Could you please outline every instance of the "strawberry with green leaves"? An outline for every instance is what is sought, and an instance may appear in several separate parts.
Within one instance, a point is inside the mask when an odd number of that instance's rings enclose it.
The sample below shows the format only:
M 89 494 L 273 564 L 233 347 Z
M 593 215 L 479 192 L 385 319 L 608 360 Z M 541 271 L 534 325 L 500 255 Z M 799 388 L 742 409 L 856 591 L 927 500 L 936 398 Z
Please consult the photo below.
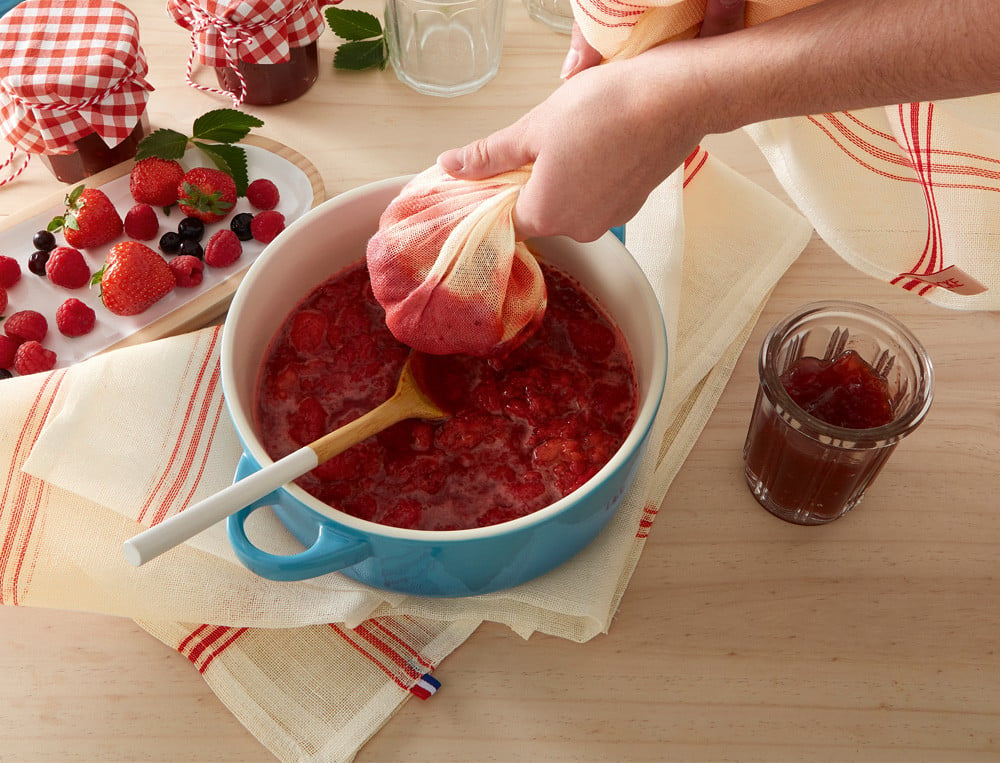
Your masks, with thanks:
M 206 223 L 214 223 L 226 217 L 232 210 L 237 200 L 237 187 L 232 177 L 221 170 L 205 167 L 197 167 L 185 173 L 178 186 L 178 203 L 181 211 L 186 215 L 200 219 Z
M 176 284 L 174 273 L 162 256 L 144 244 L 134 241 L 124 241 L 112 246 L 104 267 L 93 276 L 92 283 L 100 283 L 100 298 L 109 311 L 120 316 L 136 315 L 146 310 L 173 290 Z
M 52 232 L 62 229 L 67 244 L 76 249 L 94 248 L 108 243 L 119 237 L 123 231 L 123 220 L 114 205 L 105 193 L 99 189 L 87 188 L 81 185 L 73 189 L 65 198 L 66 210 L 64 214 L 53 219 L 49 224 L 47 229 Z

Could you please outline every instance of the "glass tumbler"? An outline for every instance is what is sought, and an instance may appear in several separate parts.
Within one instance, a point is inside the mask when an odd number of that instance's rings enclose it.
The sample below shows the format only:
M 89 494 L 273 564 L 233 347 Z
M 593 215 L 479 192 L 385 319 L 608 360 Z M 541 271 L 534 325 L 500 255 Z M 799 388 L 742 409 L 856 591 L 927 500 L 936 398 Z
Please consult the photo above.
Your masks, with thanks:
M 524 0 L 524 4 L 530 17 L 534 20 L 544 24 L 556 32 L 570 34 L 572 30 L 574 19 L 571 0 Z
M 390 62 L 398 78 L 417 92 L 444 97 L 460 96 L 476 91 L 496 75 L 501 57 L 505 0 L 386 0 L 385 11 L 386 37 Z
M 759 388 L 743 451 L 746 481 L 759 503 L 778 518 L 801 525 L 825 524 L 839 518 L 858 503 L 899 442 L 920 424 L 930 407 L 933 391 L 933 367 L 926 351 L 912 333 L 894 317 L 869 306 L 849 301 L 824 301 L 806 305 L 774 326 L 766 337 L 758 360 Z M 808 357 L 831 361 L 849 350 L 856 351 L 887 384 L 892 419 L 887 424 L 863 429 L 836 426 L 809 414 L 793 401 L 780 377 L 797 360 Z

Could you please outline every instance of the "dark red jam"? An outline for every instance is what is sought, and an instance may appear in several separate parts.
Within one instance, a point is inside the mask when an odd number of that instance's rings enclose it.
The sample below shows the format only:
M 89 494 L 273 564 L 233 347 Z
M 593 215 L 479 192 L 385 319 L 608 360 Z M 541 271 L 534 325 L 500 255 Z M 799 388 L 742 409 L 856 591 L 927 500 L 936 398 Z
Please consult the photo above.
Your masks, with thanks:
M 310 89 L 318 78 L 318 55 L 316 41 L 303 46 L 290 48 L 289 61 L 270 64 L 251 63 L 239 60 L 237 65 L 246 85 L 245 103 L 253 105 L 272 105 L 284 103 L 298 98 Z M 217 67 L 216 74 L 220 87 L 238 95 L 241 91 L 240 80 L 231 68 Z
M 887 380 L 854 350 L 846 350 L 833 359 L 821 359 L 806 356 L 795 361 L 780 377 L 781 383 L 790 396 L 804 411 L 829 424 L 852 429 L 870 429 L 888 424 L 894 418 Z
M 321 501 L 360 518 L 388 525 L 427 530 L 450 530 L 492 525 L 532 513 L 568 494 L 593 476 L 621 446 L 636 418 L 637 392 L 631 358 L 622 336 L 590 298 L 566 275 L 543 265 L 549 303 L 541 326 L 529 339 L 501 360 L 459 356 L 424 356 L 426 377 L 433 380 L 432 398 L 446 400 L 453 415 L 443 422 L 403 421 L 334 458 L 298 480 L 300 486 Z M 257 391 L 257 417 L 262 443 L 275 460 L 368 411 L 390 396 L 410 350 L 392 336 L 385 324 L 384 311 L 373 296 L 367 270 L 362 263 L 329 280 L 312 292 L 291 314 L 274 339 L 264 363 Z
M 128 137 L 116 146 L 109 147 L 95 131 L 75 141 L 76 150 L 66 154 L 46 154 L 39 156 L 57 179 L 65 183 L 74 183 L 134 157 L 139 144 L 146 134 L 146 121 L 143 117 L 136 125 Z

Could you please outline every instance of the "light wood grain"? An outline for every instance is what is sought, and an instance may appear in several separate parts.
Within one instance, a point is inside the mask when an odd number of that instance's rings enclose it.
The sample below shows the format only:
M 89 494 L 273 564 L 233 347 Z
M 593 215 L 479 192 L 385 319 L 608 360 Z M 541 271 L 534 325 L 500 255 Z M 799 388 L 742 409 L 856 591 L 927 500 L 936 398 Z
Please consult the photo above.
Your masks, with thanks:
M 946 312 L 855 272 L 816 238 L 777 286 L 712 418 L 670 490 L 610 633 L 580 646 L 546 636 L 523 640 L 499 626 L 485 625 L 435 672 L 444 687 L 427 702 L 411 701 L 359 752 L 359 761 L 580 761 L 663 760 L 994 761 L 1000 759 L 1000 611 L 996 606 L 1000 550 L 1000 383 L 1000 315 Z M 937 396 L 926 422 L 899 448 L 862 505 L 826 528 L 800 528 L 777 521 L 757 505 L 743 483 L 740 453 L 756 386 L 756 352 L 768 327 L 798 304 L 824 297 L 851 297 L 888 310 L 908 324 L 925 343 L 936 365 Z M 228 714 L 187 661 L 127 621 L 71 612 L 0 608 L 0 761 L 265 761 L 273 758 Z M 521 3 L 510 2 L 501 74 L 480 93 L 447 101 L 414 94 L 388 72 L 334 73 L 329 65 L 337 40 L 328 34 L 321 38 L 321 81 L 304 99 L 282 107 L 252 109 L 267 122 L 260 132 L 300 151 L 319 169 L 329 195 L 369 181 L 422 170 L 441 151 L 511 122 L 558 85 L 558 68 L 567 40 L 530 21 Z M 154 123 L 176 127 L 221 102 L 187 88 L 182 81 L 187 39 L 154 0 L 134 0 L 157 91 L 150 105 Z M 745 135 L 710 137 L 707 146 L 764 187 L 780 195 L 780 188 Z M 13 193 L 0 189 L 0 214 L 15 212 L 20 202 L 51 193 L 54 182 L 36 162 Z M 350 4 L 378 12 L 372 2 Z

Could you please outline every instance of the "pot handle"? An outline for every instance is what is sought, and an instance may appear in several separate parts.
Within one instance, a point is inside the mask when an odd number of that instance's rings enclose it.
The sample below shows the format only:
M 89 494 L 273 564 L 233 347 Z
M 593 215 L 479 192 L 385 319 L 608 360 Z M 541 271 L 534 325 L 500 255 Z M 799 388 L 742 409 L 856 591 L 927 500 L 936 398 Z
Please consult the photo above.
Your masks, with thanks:
M 229 539 L 234 551 L 244 565 L 261 577 L 278 581 L 296 581 L 320 576 L 358 563 L 371 556 L 372 552 L 368 542 L 348 539 L 322 524 L 316 539 L 310 547 L 299 553 L 287 555 L 266 552 L 254 545 L 246 534 L 245 523 L 250 514 L 262 505 L 254 505 L 240 510 L 229 517 L 228 526 Z

